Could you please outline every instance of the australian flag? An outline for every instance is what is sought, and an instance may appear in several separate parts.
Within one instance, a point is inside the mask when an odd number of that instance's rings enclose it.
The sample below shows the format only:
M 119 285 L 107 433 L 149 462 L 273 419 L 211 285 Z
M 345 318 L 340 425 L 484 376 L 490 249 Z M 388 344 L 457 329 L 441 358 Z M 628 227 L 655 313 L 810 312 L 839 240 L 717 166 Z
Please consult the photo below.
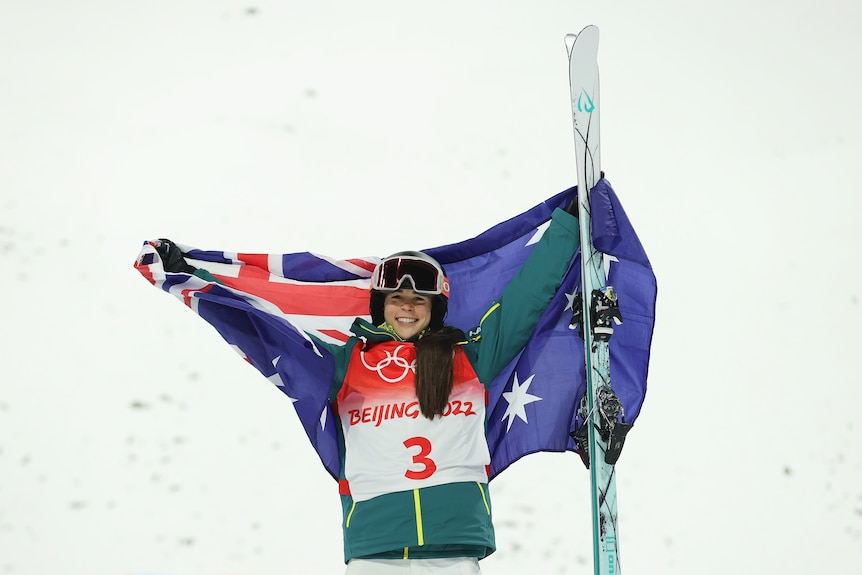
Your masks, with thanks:
M 244 358 L 291 399 L 304 428 L 327 470 L 337 479 L 340 471 L 335 415 L 327 397 L 334 374 L 334 362 L 327 350 L 315 344 L 309 333 L 327 342 L 345 342 L 355 316 L 368 318 L 369 279 L 379 257 L 337 260 L 313 253 L 255 254 L 200 250 L 180 244 L 190 264 L 210 272 L 223 283 L 208 282 L 194 275 L 166 273 L 153 242 L 145 242 L 134 267 L 154 285 L 176 296 L 208 322 Z M 574 257 L 562 283 L 523 351 L 493 380 L 488 393 L 487 437 L 491 456 L 491 478 L 522 456 L 539 451 L 577 450 L 569 434 L 576 427 L 577 410 L 586 389 L 584 343 L 570 326 L 574 296 L 580 289 L 580 255 Z M 622 404 L 626 423 L 635 422 L 644 401 L 656 300 L 656 280 L 644 250 L 610 184 L 602 178 L 591 193 L 594 246 L 605 255 L 608 283 L 616 289 L 623 321 L 610 340 L 611 384 Z M 452 288 L 446 323 L 468 332 L 473 329 L 526 259 L 549 223 L 554 208 L 566 206 L 577 194 L 573 187 L 469 240 L 423 250 L 443 265 Z

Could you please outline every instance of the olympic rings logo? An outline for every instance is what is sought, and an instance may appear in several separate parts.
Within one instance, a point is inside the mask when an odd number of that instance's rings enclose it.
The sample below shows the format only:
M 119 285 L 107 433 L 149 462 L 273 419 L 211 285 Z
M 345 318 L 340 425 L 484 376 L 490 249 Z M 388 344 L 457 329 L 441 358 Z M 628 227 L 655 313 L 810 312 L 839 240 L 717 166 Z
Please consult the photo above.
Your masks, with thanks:
M 365 359 L 365 352 L 360 352 L 360 357 L 363 364 L 369 371 L 375 371 L 381 379 L 389 383 L 394 383 L 402 381 L 412 371 L 415 375 L 415 360 L 409 361 L 404 358 L 398 356 L 398 352 L 405 346 L 397 346 L 393 352 L 385 351 L 386 356 L 379 361 L 373 366 L 368 364 Z M 383 371 L 392 365 L 401 370 L 401 374 L 394 378 L 386 376 Z

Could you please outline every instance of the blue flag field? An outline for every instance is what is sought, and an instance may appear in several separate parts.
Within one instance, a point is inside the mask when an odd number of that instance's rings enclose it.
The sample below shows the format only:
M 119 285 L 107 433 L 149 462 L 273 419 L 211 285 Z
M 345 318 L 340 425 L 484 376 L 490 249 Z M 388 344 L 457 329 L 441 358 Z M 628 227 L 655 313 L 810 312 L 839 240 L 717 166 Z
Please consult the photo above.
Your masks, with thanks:
M 224 284 L 217 284 L 186 274 L 165 272 L 153 242 L 145 242 L 134 267 L 153 285 L 176 296 L 218 331 L 228 344 L 288 396 L 324 466 L 337 480 L 340 470 L 335 415 L 327 397 L 334 371 L 334 360 L 307 335 L 311 334 L 330 342 L 346 341 L 355 316 L 369 317 L 369 279 L 379 257 L 337 260 L 313 253 L 253 254 L 201 250 L 180 244 L 190 264 L 208 270 Z M 574 295 L 580 288 L 580 261 L 576 254 L 559 289 L 523 352 L 494 380 L 489 388 L 487 437 L 491 456 L 491 479 L 522 456 L 535 452 L 577 450 L 568 433 L 574 429 L 577 409 L 585 390 L 583 341 L 569 326 Z M 597 249 L 605 254 L 608 283 L 616 289 L 624 322 L 610 339 L 611 383 L 622 403 L 628 424 L 635 421 L 644 401 L 655 312 L 656 280 L 646 254 L 611 185 L 603 178 L 592 191 L 593 240 Z M 447 323 L 468 332 L 473 329 L 526 259 L 549 223 L 554 208 L 566 206 L 577 193 L 573 187 L 469 240 L 423 250 L 444 266 L 452 288 Z

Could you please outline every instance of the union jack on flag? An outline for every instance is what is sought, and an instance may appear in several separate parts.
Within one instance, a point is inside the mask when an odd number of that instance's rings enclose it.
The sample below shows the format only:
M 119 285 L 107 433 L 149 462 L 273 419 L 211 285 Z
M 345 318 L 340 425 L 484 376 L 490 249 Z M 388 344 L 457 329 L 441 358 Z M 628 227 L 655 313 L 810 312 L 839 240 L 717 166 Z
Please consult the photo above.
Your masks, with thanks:
M 304 428 L 327 470 L 337 479 L 340 472 L 336 420 L 328 395 L 334 374 L 334 361 L 327 351 L 314 343 L 309 334 L 330 342 L 345 342 L 354 318 L 369 316 L 369 281 L 378 257 L 338 260 L 307 252 L 287 254 L 252 254 L 202 250 L 180 245 L 191 265 L 208 270 L 224 284 L 211 283 L 193 275 L 165 272 L 154 242 L 145 242 L 134 267 L 154 285 L 176 296 L 209 323 L 242 356 L 291 399 Z M 492 478 L 522 456 L 539 451 L 577 450 L 569 434 L 576 427 L 577 409 L 586 387 L 583 342 L 569 327 L 575 291 L 580 290 L 580 261 L 576 254 L 561 285 L 523 351 L 495 379 L 489 387 L 487 436 L 491 457 L 490 473 Z M 627 423 L 636 420 L 645 396 L 656 299 L 656 282 L 648 258 L 609 182 L 602 179 L 591 192 L 594 245 L 609 258 L 608 283 L 615 287 L 624 321 L 610 341 L 612 386 L 622 403 Z M 458 243 L 422 250 L 444 265 L 452 289 L 446 323 L 466 331 L 473 329 L 526 259 L 550 221 L 553 209 L 567 205 L 577 192 L 571 188 L 473 238 Z

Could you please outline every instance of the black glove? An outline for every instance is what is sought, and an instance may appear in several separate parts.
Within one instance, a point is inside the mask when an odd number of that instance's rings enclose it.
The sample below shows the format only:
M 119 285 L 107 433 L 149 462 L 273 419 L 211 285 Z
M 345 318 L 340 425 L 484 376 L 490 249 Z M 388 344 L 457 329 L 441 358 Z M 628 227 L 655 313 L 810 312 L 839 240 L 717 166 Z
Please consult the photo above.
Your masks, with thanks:
M 188 264 L 184 258 L 184 254 L 180 249 L 173 241 L 166 239 L 159 239 L 159 244 L 156 249 L 162 260 L 165 271 L 172 273 L 182 273 L 193 274 L 198 269 Z

